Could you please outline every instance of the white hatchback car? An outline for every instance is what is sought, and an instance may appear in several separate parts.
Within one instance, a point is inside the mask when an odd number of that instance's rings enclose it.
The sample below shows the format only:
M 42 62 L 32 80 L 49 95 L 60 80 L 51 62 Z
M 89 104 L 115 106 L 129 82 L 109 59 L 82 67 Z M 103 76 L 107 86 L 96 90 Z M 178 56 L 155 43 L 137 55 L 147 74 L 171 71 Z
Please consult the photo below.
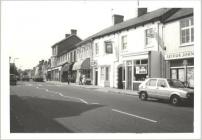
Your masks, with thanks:
M 139 85 L 139 92 L 138 90 L 139 98 L 142 100 L 147 100 L 147 98 L 152 98 L 169 100 L 171 104 L 176 105 L 178 105 L 183 101 L 187 100 L 193 102 L 194 92 L 194 90 L 189 88 L 186 88 L 181 81 L 173 79 L 159 78 L 149 78 Z

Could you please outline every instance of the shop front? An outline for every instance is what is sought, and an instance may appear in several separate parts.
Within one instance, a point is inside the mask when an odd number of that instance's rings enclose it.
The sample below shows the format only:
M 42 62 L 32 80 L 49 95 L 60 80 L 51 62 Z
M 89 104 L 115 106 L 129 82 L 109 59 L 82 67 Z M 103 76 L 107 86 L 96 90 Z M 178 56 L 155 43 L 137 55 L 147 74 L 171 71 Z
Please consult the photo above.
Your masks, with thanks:
M 61 73 L 61 81 L 63 82 L 67 82 L 68 80 L 72 82 L 73 77 L 71 76 L 73 76 L 72 72 L 72 68 L 74 63 L 66 63 L 62 66 Z
M 169 70 L 167 77 L 173 79 L 177 79 L 181 81 L 187 86 L 193 88 L 194 86 L 194 55 L 193 51 L 185 51 L 187 52 L 183 52 L 169 53 L 165 55 L 165 59 L 167 62 L 167 66 Z
M 92 71 L 90 67 L 90 58 L 87 58 L 82 61 L 79 61 L 74 64 L 72 70 L 73 71 L 75 72 L 76 78 L 75 76 L 76 83 L 78 83 L 79 85 L 80 81 L 80 77 L 83 77 L 84 76 L 86 80 L 86 84 L 91 84 L 91 73 Z
M 61 81 L 61 68 L 62 68 L 60 65 L 59 67 L 51 68 L 51 80 L 54 81 Z
M 128 90 L 138 90 L 139 84 L 141 84 L 146 78 L 151 77 L 160 77 L 162 76 L 162 72 L 161 63 L 164 61 L 161 61 L 162 57 L 161 57 L 160 53 L 156 52 L 148 51 L 150 52 L 135 53 L 128 55 L 124 56 L 123 59 L 122 76 L 122 84 L 123 84 L 122 88 Z M 120 81 L 118 84 L 120 85 Z M 118 79 L 120 79 L 119 77 Z M 119 75 L 120 77 L 120 74 Z

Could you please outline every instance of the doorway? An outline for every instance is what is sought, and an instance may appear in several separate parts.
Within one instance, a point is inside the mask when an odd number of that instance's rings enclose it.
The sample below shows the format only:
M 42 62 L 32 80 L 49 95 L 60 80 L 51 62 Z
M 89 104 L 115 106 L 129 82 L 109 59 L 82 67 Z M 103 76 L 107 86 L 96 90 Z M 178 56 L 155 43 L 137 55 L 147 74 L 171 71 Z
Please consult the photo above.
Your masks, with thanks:
M 132 88 L 132 66 L 127 66 L 127 81 L 126 85 L 128 85 L 125 87 L 129 90 L 133 89 Z
M 98 85 L 98 71 L 96 69 L 95 74 L 95 85 Z
M 121 67 L 119 67 L 118 70 L 118 89 L 123 89 L 122 75 L 123 71 L 122 73 L 123 68 Z

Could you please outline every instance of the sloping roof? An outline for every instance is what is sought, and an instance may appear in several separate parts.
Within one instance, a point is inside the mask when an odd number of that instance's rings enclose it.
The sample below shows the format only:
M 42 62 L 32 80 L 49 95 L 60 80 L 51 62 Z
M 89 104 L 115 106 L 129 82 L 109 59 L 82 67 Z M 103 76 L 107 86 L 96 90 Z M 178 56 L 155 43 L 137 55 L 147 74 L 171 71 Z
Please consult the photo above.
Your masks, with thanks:
M 193 8 L 183 8 L 179 10 L 164 21 L 166 24 L 166 22 L 170 22 L 178 19 L 184 18 L 190 16 L 194 15 L 193 14 Z
M 159 20 L 161 21 L 168 17 L 172 14 L 178 10 L 180 9 L 178 8 L 162 8 L 151 12 L 149 12 L 139 17 L 136 17 L 125 21 L 114 25 L 104 29 L 97 33 L 85 39 L 76 45 L 78 46 L 83 44 L 91 40 L 91 39 L 95 39 L 106 35 L 118 32 L 124 30 L 129 29 L 135 27 L 141 26 L 150 22 L 153 22 Z
M 51 47 L 53 47 L 57 45 L 58 47 L 58 53 L 57 55 L 59 56 L 76 48 L 76 47 L 75 45 L 80 42 L 82 41 L 78 36 L 74 35 L 71 35 L 66 38 L 58 42 Z
M 141 26 L 147 23 L 152 22 L 159 20 L 161 20 L 162 15 L 163 16 L 171 10 L 170 8 L 163 8 L 156 10 L 143 15 L 139 17 L 133 18 L 125 21 L 118 24 L 116 24 L 101 31 L 95 34 L 93 37 L 94 38 L 102 37 L 102 36 L 117 32 L 123 30 L 135 27 Z

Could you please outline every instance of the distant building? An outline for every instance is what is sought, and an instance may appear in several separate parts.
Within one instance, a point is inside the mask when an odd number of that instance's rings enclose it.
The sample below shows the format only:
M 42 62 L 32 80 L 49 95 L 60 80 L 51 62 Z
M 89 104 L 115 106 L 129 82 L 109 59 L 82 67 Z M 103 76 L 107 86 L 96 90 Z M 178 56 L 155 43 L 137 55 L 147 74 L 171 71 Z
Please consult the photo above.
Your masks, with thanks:
M 86 39 L 86 40 L 81 41 L 81 42 L 75 45 L 77 46 L 76 53 L 77 57 L 76 58 L 76 62 L 73 66 L 73 71 L 76 71 L 76 83 L 79 83 L 80 81 L 80 77 L 84 75 L 87 80 L 89 80 L 89 84 L 91 83 L 92 79 L 92 70 L 90 66 L 90 64 L 92 60 L 93 56 L 91 55 L 93 55 L 92 44 L 91 40 Z
M 77 30 L 73 30 L 72 28 L 71 33 L 72 34 L 66 34 L 64 39 L 58 42 L 52 46 L 51 66 L 51 68 L 47 69 L 51 76 L 51 80 L 58 81 L 66 81 L 68 76 L 68 74 L 72 82 L 75 82 L 76 73 L 73 72 L 72 69 L 73 64 L 76 60 L 76 48 L 75 44 L 79 43 L 81 40 L 77 35 Z

